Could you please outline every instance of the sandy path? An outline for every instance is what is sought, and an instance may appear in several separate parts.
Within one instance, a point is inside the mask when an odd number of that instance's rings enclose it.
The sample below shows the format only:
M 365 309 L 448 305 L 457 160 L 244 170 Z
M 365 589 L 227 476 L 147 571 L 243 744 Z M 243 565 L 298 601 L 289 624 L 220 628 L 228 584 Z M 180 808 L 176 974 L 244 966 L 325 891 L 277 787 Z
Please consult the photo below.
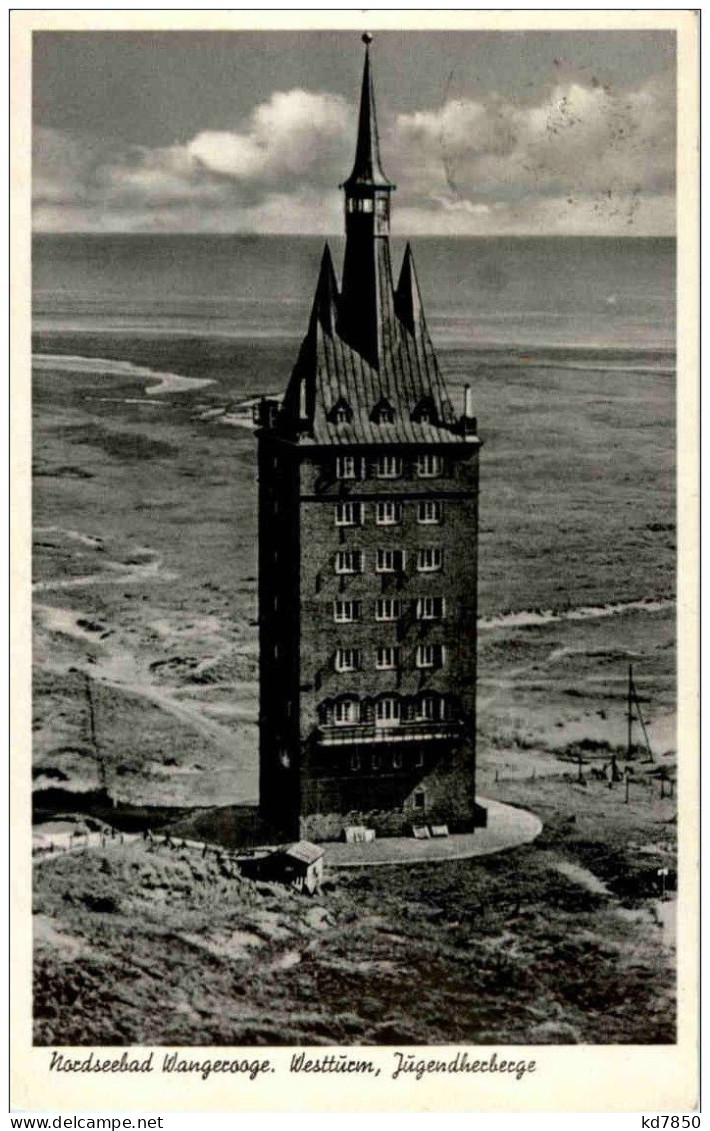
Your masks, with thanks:
M 34 593 L 68 590 L 98 585 L 131 584 L 138 582 L 156 580 L 167 581 L 174 580 L 177 574 L 163 568 L 163 558 L 156 552 L 141 548 L 141 552 L 152 555 L 149 561 L 136 563 L 105 562 L 106 570 L 102 572 L 59 579 L 53 579 L 33 582 L 32 589 Z M 90 536 L 81 536 L 76 532 L 66 532 L 70 536 L 83 537 L 87 544 L 92 545 L 87 541 Z
M 34 369 L 96 375 L 138 378 L 150 381 L 149 390 L 152 396 L 167 393 L 192 391 L 213 384 L 213 379 L 188 377 L 168 372 L 157 371 L 125 361 L 101 358 L 65 355 L 33 354 L 32 365 Z
M 675 608 L 675 599 L 661 599 L 653 601 L 638 600 L 604 606 L 581 606 L 561 612 L 550 610 L 527 610 L 490 617 L 479 618 L 478 625 L 480 631 L 510 627 L 526 627 L 566 621 L 575 621 L 611 617 L 625 613 L 636 611 L 653 613 Z
M 34 610 L 46 631 L 61 634 L 92 645 L 93 663 L 70 656 L 61 664 L 61 670 L 66 672 L 70 666 L 78 669 L 95 681 L 111 686 L 128 694 L 147 700 L 178 719 L 206 737 L 216 746 L 230 756 L 230 767 L 237 775 L 241 771 L 253 773 L 252 757 L 240 752 L 239 738 L 235 733 L 207 714 L 210 704 L 183 698 L 180 690 L 153 684 L 147 661 L 141 659 L 114 634 L 109 640 L 98 639 L 97 634 L 80 626 L 79 620 L 91 621 L 91 614 L 77 609 L 45 605 L 35 603 Z M 57 668 L 58 657 L 54 656 L 52 667 Z
M 572 862 L 564 860 L 555 860 L 554 865 L 555 870 L 573 882 L 583 887 L 591 893 L 608 896 L 612 894 L 606 884 L 587 868 Z

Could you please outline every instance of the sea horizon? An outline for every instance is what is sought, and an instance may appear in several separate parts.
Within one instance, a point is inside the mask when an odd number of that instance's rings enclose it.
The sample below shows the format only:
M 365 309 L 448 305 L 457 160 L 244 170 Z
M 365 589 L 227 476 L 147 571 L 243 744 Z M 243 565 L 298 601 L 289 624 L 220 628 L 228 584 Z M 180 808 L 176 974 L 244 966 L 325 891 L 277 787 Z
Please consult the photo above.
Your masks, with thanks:
M 33 331 L 60 335 L 94 333 L 119 335 L 294 340 L 305 334 L 325 237 L 306 234 L 134 233 L 35 233 L 32 242 L 33 294 Z M 411 239 L 430 331 L 440 349 L 559 349 L 671 351 L 675 348 L 675 241 L 674 237 L 520 236 L 425 237 Z M 396 278 L 408 239 L 398 236 L 391 239 L 393 273 Z M 338 275 L 341 269 L 344 237 L 327 237 Z

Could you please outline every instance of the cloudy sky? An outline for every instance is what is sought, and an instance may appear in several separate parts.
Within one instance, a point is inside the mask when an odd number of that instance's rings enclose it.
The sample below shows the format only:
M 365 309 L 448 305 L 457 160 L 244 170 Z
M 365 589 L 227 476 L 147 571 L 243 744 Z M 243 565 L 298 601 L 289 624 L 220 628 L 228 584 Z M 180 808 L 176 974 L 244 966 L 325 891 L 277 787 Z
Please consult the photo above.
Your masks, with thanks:
M 198 231 L 332 234 L 342 231 L 342 202 L 338 187 L 352 165 L 363 48 L 356 33 L 320 32 L 35 33 L 33 55 L 33 166 L 34 224 L 37 231 Z M 513 234 L 672 235 L 675 228 L 675 35 L 667 32 L 379 32 L 372 49 L 383 167 L 398 187 L 394 201 L 394 234 Z

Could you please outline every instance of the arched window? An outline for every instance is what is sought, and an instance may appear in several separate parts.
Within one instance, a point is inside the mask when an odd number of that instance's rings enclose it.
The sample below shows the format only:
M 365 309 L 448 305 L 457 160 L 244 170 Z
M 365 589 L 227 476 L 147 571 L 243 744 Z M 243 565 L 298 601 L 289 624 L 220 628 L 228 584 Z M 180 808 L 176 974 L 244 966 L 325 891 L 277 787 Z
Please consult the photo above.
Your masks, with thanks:
M 360 703 L 356 696 L 344 695 L 334 699 L 327 699 L 321 702 L 318 707 L 318 715 L 320 724 L 324 726 L 356 724 L 360 722 Z
M 445 717 L 445 703 L 443 697 L 437 694 L 430 693 L 423 696 L 418 700 L 417 707 L 417 716 L 419 721 L 432 722 L 439 721 Z
M 357 699 L 350 697 L 343 697 L 335 700 L 333 707 L 333 721 L 335 725 L 352 725 L 359 722 L 359 703 Z
M 398 697 L 394 696 L 382 696 L 376 702 L 375 721 L 377 726 L 385 727 L 399 724 L 401 716 L 401 703 Z

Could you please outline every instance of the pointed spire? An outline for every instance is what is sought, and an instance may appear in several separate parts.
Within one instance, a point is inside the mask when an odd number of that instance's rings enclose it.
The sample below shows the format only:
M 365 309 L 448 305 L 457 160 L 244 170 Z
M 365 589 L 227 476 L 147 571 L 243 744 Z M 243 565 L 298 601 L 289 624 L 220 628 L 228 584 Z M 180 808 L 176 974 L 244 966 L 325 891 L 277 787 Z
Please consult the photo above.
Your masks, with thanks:
M 366 48 L 362 84 L 355 161 L 352 172 L 342 187 L 347 188 L 357 185 L 366 185 L 376 187 L 393 187 L 382 169 L 379 151 L 379 143 L 369 49 L 372 37 L 369 33 L 365 33 L 362 38 Z
M 335 333 L 338 311 L 338 288 L 329 245 L 326 241 L 322 257 L 313 305 L 312 319 L 316 319 L 323 329 L 331 336 Z
M 424 324 L 423 306 L 411 246 L 408 241 L 406 247 L 399 278 L 394 298 L 395 311 L 397 316 L 410 332 L 414 334 L 417 326 Z

